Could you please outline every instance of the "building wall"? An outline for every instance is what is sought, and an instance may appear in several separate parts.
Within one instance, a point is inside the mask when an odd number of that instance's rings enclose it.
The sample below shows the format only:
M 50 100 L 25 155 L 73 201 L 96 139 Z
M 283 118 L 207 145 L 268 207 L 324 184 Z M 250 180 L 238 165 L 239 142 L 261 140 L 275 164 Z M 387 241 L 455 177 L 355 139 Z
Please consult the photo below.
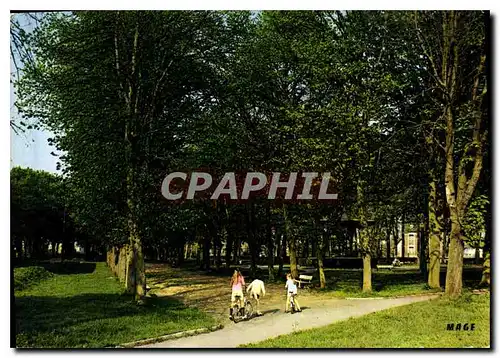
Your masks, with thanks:
M 405 233 L 405 249 L 404 251 L 405 257 L 418 257 L 419 252 L 418 243 L 418 233 L 416 232 Z M 400 241 L 397 246 L 397 256 L 400 257 L 402 256 L 402 241 Z

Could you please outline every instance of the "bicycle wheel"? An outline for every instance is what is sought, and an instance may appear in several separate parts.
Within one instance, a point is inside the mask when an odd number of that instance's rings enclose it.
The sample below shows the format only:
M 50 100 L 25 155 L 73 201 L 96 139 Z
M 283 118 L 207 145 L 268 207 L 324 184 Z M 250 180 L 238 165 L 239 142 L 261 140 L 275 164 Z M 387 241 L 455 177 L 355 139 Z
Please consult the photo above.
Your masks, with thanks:
M 236 324 L 237 321 L 240 317 L 240 309 L 238 304 L 234 304 L 232 312 L 233 320 Z
M 245 313 L 248 318 L 250 318 L 252 316 L 253 312 L 253 307 L 250 301 L 247 301 L 245 305 Z

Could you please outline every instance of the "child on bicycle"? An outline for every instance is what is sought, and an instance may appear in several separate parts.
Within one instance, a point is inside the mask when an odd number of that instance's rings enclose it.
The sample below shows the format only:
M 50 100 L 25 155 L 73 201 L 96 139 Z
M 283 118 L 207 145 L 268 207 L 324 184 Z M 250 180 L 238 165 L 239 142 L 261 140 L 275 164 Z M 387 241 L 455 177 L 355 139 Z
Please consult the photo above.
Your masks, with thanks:
M 244 309 L 243 292 L 243 288 L 245 285 L 244 276 L 240 273 L 239 269 L 235 269 L 230 284 L 232 288 L 231 302 L 230 313 L 230 319 L 233 320 L 233 308 L 238 300 L 240 311 Z
M 286 277 L 287 279 L 287 283 L 286 281 L 285 287 L 287 291 L 287 299 L 285 309 L 285 313 L 288 313 L 292 297 L 297 311 L 301 313 L 301 309 L 300 306 L 296 297 L 297 295 L 297 289 L 296 280 L 293 279 L 291 273 L 288 273 Z

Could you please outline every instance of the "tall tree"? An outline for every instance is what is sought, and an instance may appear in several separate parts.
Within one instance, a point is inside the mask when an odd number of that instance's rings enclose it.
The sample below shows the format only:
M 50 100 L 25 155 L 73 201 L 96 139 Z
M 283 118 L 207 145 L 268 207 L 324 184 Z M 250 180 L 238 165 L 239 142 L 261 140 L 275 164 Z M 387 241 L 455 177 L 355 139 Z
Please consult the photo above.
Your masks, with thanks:
M 487 12 L 472 11 L 468 12 L 456 11 L 434 12 L 415 13 L 414 18 L 415 31 L 419 39 L 426 61 L 426 67 L 433 81 L 433 90 L 436 109 L 443 124 L 444 141 L 437 141 L 444 151 L 446 200 L 450 211 L 451 227 L 448 265 L 446 279 L 445 293 L 452 297 L 460 296 L 462 289 L 462 278 L 464 243 L 462 223 L 481 174 L 487 130 L 488 103 L 486 98 L 487 88 L 487 57 L 486 38 L 489 16 Z

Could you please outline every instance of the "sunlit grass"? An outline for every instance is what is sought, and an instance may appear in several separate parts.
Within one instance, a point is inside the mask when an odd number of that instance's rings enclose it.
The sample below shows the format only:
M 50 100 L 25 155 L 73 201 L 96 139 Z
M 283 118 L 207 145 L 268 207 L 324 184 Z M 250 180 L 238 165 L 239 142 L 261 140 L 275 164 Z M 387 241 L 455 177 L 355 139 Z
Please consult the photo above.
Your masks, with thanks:
M 443 298 L 402 306 L 374 313 L 358 318 L 353 318 L 324 327 L 281 336 L 276 338 L 253 344 L 246 345 L 247 348 L 470 348 L 484 348 L 490 346 L 490 295 L 477 295 L 465 294 L 461 299 L 454 301 Z M 475 323 L 475 331 L 447 331 L 447 323 Z

